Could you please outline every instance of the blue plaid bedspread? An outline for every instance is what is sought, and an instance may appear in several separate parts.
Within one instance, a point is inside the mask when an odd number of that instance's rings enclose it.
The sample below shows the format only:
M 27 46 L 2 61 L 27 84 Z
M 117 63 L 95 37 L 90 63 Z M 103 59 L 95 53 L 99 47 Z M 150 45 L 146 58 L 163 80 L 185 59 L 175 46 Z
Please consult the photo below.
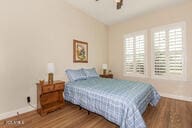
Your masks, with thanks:
M 94 112 L 103 116 L 110 121 L 120 126 L 120 128 L 146 128 L 146 125 L 142 117 L 142 115 L 146 108 L 149 103 L 153 106 L 156 106 L 160 98 L 159 94 L 157 92 L 154 88 L 154 87 L 149 84 L 124 80 L 120 80 L 100 78 L 90 78 L 86 80 L 81 80 L 74 82 L 68 82 L 65 87 L 64 94 L 64 96 L 65 100 L 69 101 L 75 104 L 79 105 L 88 110 Z

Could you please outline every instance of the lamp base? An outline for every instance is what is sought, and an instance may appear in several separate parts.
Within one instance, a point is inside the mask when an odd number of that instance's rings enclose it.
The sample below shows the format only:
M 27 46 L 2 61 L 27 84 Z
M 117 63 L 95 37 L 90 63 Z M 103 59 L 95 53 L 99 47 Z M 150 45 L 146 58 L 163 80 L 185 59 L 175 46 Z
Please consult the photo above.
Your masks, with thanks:
M 53 84 L 53 77 L 54 77 L 53 73 L 48 73 L 48 82 L 49 84 Z
M 106 75 L 106 69 L 103 69 L 103 75 Z

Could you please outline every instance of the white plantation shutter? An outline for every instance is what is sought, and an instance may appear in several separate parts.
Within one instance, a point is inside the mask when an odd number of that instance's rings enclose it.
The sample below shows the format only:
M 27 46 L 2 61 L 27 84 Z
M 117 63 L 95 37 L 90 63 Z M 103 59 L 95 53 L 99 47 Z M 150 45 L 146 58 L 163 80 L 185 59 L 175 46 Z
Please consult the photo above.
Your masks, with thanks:
M 144 49 L 144 42 L 145 44 L 144 39 L 144 35 L 138 35 L 140 36 L 136 36 L 135 43 L 135 64 L 136 72 L 139 74 L 144 74 L 144 56 L 145 58 L 144 52 L 145 54 Z
M 125 74 L 129 73 L 133 73 L 134 71 L 134 37 L 129 37 L 125 39 L 125 42 L 124 46 L 125 44 L 124 49 L 124 72 Z
M 146 33 L 142 32 L 138 34 L 130 34 L 127 36 L 125 36 L 124 43 L 124 75 L 131 75 L 144 76 L 145 72 L 145 34 Z
M 183 39 L 182 28 L 176 28 L 178 29 L 173 29 L 169 30 L 169 37 L 168 35 L 169 39 L 169 61 L 168 59 L 169 63 L 169 73 L 173 74 L 182 75 L 183 69 L 183 57 L 184 59 L 183 54 L 184 56 L 183 51 Z
M 154 69 L 155 67 L 154 71 L 155 75 L 162 75 L 166 73 L 166 64 L 167 66 L 166 59 L 166 33 L 165 31 L 162 31 L 154 33 Z
M 163 28 L 159 28 L 159 30 L 156 30 L 152 32 L 153 56 L 152 67 L 153 65 L 153 73 L 152 73 L 154 77 L 166 78 L 171 79 L 169 78 L 177 79 L 179 78 L 183 79 L 184 77 L 184 25 L 180 23 L 181 24 L 178 24 L 167 26 Z

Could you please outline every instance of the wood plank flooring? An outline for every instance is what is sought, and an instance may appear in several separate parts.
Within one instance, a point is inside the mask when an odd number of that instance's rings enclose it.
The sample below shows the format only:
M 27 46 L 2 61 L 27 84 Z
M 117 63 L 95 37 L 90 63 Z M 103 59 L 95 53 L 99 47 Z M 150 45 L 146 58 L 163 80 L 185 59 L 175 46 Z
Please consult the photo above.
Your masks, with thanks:
M 18 117 L 15 117 L 0 121 L 0 128 L 118 128 L 120 127 L 108 121 L 101 116 L 98 115 L 94 113 L 91 113 L 88 115 L 86 110 L 79 110 L 79 107 L 69 103 L 67 103 L 65 107 L 62 109 L 58 110 L 43 117 L 39 116 L 35 111 L 23 114 Z M 143 116 L 148 128 L 192 128 L 192 102 L 188 102 L 177 100 L 170 99 L 166 98 L 162 98 L 157 106 L 158 107 L 153 107 L 149 106 L 143 115 Z M 12 120 L 22 120 L 24 121 L 24 125 L 4 125 L 5 121 L 9 121 Z

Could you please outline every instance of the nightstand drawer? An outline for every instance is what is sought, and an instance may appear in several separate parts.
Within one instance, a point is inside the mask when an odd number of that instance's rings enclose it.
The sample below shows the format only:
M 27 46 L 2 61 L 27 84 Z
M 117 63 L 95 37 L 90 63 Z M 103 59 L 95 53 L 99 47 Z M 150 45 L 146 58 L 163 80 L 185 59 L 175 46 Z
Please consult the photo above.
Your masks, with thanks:
M 105 78 L 113 78 L 113 74 L 104 74 L 106 75 L 100 74 L 100 77 Z
M 64 90 L 64 85 L 62 84 L 55 84 L 55 90 Z
M 42 86 L 42 93 L 46 93 L 49 92 L 54 91 L 54 87 L 53 89 L 54 86 L 50 85 L 45 85 L 47 86 Z
M 59 96 L 58 92 L 52 92 L 54 93 L 49 93 L 42 95 L 41 94 L 41 98 L 40 101 L 42 106 L 46 105 L 53 102 L 57 102 L 58 100 Z

